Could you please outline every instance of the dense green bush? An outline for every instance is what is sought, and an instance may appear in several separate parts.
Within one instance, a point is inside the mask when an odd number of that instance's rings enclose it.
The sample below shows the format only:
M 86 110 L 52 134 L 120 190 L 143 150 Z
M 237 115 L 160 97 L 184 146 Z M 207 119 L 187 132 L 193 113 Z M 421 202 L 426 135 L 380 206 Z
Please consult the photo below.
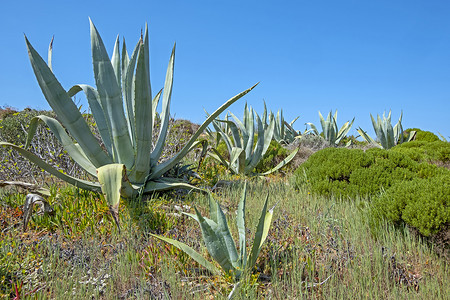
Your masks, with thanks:
M 380 196 L 374 199 L 372 209 L 374 215 L 382 216 L 391 221 L 397 223 L 403 222 L 418 229 L 420 233 L 426 236 L 437 233 L 445 225 L 450 221 L 450 171 L 445 170 L 442 175 L 431 177 L 424 179 L 418 178 L 408 181 L 399 182 L 395 184 Z
M 302 185 L 308 184 L 312 192 L 317 194 L 329 196 L 333 195 L 345 197 L 366 196 L 370 196 L 377 195 L 382 188 L 387 189 L 398 182 L 406 181 L 410 181 L 416 178 L 429 178 L 443 173 L 442 169 L 426 163 L 418 163 L 407 156 L 397 152 L 374 148 L 365 151 L 358 149 L 334 148 L 327 148 L 315 153 L 303 164 L 295 171 L 296 178 L 295 183 L 298 187 Z
M 417 141 L 422 141 L 429 142 L 440 141 L 439 137 L 433 133 L 429 131 L 425 131 L 417 128 L 409 128 L 404 131 L 405 136 L 409 135 L 409 132 L 414 131 L 416 131 L 416 134 L 414 140 Z
M 419 141 L 411 141 L 411 142 L 398 145 L 392 148 L 392 150 L 403 154 L 408 156 L 412 159 L 419 162 L 432 162 L 439 161 L 445 163 L 450 162 L 450 143 L 438 140 L 433 142 Z

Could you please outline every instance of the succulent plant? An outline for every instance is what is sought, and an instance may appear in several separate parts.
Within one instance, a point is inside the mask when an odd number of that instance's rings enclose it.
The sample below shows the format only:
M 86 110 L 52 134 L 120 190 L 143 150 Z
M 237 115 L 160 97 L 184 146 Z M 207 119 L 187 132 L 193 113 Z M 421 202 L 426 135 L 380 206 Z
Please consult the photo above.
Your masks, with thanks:
M 212 148 L 213 152 L 208 154 L 212 157 L 217 160 L 231 170 L 234 174 L 252 174 L 253 170 L 258 164 L 266 152 L 272 139 L 275 125 L 273 114 L 270 118 L 269 126 L 265 127 L 261 119 L 258 115 L 252 108 L 245 105 L 243 120 L 242 122 L 230 111 L 225 120 L 217 120 L 213 121 L 213 125 L 216 130 L 224 141 L 230 156 L 229 162 L 214 148 Z M 256 175 L 267 175 L 276 171 L 290 162 L 298 151 L 298 147 L 292 153 L 276 166 L 266 172 Z M 219 124 L 224 123 L 227 125 L 225 129 Z M 257 130 L 255 132 L 255 115 L 256 117 Z M 230 120 L 229 115 L 233 118 L 234 122 Z M 255 135 L 256 133 L 256 144 L 255 143 Z
M 275 122 L 274 129 L 273 139 L 281 144 L 291 144 L 296 139 L 302 136 L 301 132 L 297 131 L 292 126 L 299 117 L 297 117 L 289 123 L 286 122 L 283 115 L 283 109 L 277 111 L 276 118 L 274 113 L 271 110 L 269 114 L 269 119 L 273 118 Z M 262 120 L 265 130 L 269 125 L 267 122 L 267 111 L 266 104 L 264 101 L 264 111 L 263 113 Z
M 403 128 L 401 123 L 402 119 L 402 112 L 397 123 L 394 127 L 392 127 L 391 120 L 391 112 L 390 110 L 387 118 L 383 112 L 383 120 L 377 113 L 377 121 L 371 116 L 373 127 L 376 134 L 378 142 L 374 140 L 364 131 L 360 128 L 356 131 L 369 143 L 383 149 L 389 149 L 401 143 L 411 141 L 414 137 L 417 131 L 410 131 L 408 136 L 405 138 L 403 134 Z
M 251 271 L 255 265 L 262 246 L 267 237 L 273 214 L 273 210 L 275 206 L 268 210 L 268 195 L 267 197 L 260 216 L 251 250 L 247 255 L 246 240 L 245 213 L 246 197 L 246 183 L 241 195 L 236 216 L 236 222 L 238 230 L 239 240 L 239 248 L 238 250 L 230 232 L 228 224 L 225 215 L 219 205 L 209 193 L 209 218 L 202 216 L 199 211 L 195 208 L 195 214 L 185 213 L 184 214 L 196 220 L 200 225 L 204 242 L 211 257 L 218 263 L 225 274 L 233 276 L 236 281 L 240 279 L 243 273 Z M 211 272 L 217 274 L 219 271 L 214 264 L 210 262 L 189 246 L 181 242 L 162 236 L 151 234 L 152 236 L 171 244 L 183 251 L 200 264 Z
M 176 179 L 167 178 L 162 175 L 179 163 L 187 153 L 200 143 L 196 139 L 211 122 L 233 103 L 253 89 L 256 85 L 231 98 L 212 114 L 205 121 L 181 150 L 171 158 L 159 163 L 168 132 L 169 114 L 173 80 L 175 53 L 175 45 L 171 54 L 165 80 L 164 89 L 152 97 L 149 66 L 149 43 L 147 25 L 144 34 L 138 42 L 130 58 L 124 41 L 121 54 L 117 38 L 111 60 L 100 36 L 92 21 L 90 21 L 92 56 L 96 88 L 83 84 L 79 84 L 66 91 L 57 80 L 50 67 L 35 50 L 25 36 L 29 56 L 35 75 L 45 97 L 57 116 L 58 120 L 44 116 L 38 116 L 31 122 L 26 148 L 0 141 L 0 146 L 11 147 L 49 173 L 71 184 L 83 189 L 103 192 L 118 226 L 117 216 L 120 196 L 129 199 L 143 193 L 174 188 L 193 188 L 193 186 L 183 183 Z M 26 149 L 32 138 L 39 122 L 44 122 L 52 131 L 72 158 L 76 162 L 99 181 L 89 181 L 69 176 L 54 168 Z M 94 136 L 71 97 L 82 90 L 85 94 L 101 137 L 100 143 Z M 153 124 L 156 117 L 156 105 L 162 95 L 161 125 L 156 143 L 152 143 Z M 51 62 L 52 46 L 49 48 L 49 63 Z
M 337 120 L 337 109 L 333 116 L 331 110 L 328 115 L 326 121 L 319 110 L 319 115 L 322 129 L 323 137 L 329 144 L 333 146 L 337 146 L 340 142 L 347 134 L 353 125 L 354 119 L 351 122 L 347 121 L 338 131 Z M 321 136 L 316 126 L 312 123 L 309 122 L 305 124 L 310 125 L 312 134 L 317 136 Z

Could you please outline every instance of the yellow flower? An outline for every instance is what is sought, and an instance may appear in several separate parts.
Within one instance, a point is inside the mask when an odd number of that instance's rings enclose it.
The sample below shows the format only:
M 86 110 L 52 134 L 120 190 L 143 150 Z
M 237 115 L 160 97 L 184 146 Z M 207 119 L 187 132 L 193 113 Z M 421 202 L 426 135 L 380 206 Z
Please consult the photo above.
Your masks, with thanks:
M 12 255 L 12 253 L 10 252 L 8 252 L 7 255 L 8 256 Z

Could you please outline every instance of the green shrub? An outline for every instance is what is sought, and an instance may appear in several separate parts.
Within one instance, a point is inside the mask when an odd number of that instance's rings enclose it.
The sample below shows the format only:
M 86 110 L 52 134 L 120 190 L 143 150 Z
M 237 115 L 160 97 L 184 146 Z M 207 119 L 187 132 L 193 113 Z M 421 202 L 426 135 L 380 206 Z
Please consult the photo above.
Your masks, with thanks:
M 16 111 L 9 109 L 7 110 L 5 109 L 0 120 L 0 140 L 12 143 L 19 145 L 25 144 L 26 137 L 27 135 L 28 125 L 33 117 L 40 115 L 44 115 L 54 117 L 54 114 L 50 111 L 43 111 L 31 109 L 26 109 L 22 111 Z
M 439 137 L 433 133 L 429 131 L 424 131 L 420 129 L 416 128 L 409 128 L 404 131 L 404 133 L 406 136 L 412 131 L 416 131 L 416 134 L 414 140 L 416 141 L 420 141 L 431 142 L 440 141 Z
M 437 233 L 446 224 L 450 221 L 450 171 L 443 169 L 443 175 L 431 177 L 424 179 L 418 178 L 408 181 L 398 182 L 381 195 L 374 200 L 372 208 L 373 214 L 380 215 L 397 224 L 403 222 L 418 229 L 420 233 L 426 236 Z
M 412 159 L 419 162 L 432 162 L 439 161 L 445 163 L 450 161 L 450 143 L 445 142 L 438 140 L 433 142 L 419 141 L 413 141 L 395 146 L 392 150 L 403 154 L 408 156 Z
M 374 163 L 374 159 L 373 155 L 368 155 L 359 149 L 331 148 L 326 148 L 311 155 L 308 160 L 295 171 L 296 179 L 296 185 L 299 186 L 308 183 L 314 193 L 329 196 L 333 194 L 344 196 L 345 195 L 354 195 L 356 191 L 353 190 L 353 186 L 350 183 L 350 178 L 353 171 L 362 168 L 366 168 Z
M 328 196 L 334 195 L 342 197 L 371 196 L 378 194 L 382 188 L 387 189 L 398 182 L 406 181 L 410 181 L 416 178 L 429 178 L 443 173 L 444 169 L 425 163 L 418 163 L 407 156 L 394 151 L 389 151 L 377 148 L 370 149 L 365 152 L 359 149 L 333 148 L 328 148 L 317 152 L 311 156 L 308 160 L 295 171 L 296 178 L 295 180 L 297 187 L 308 183 L 312 193 Z

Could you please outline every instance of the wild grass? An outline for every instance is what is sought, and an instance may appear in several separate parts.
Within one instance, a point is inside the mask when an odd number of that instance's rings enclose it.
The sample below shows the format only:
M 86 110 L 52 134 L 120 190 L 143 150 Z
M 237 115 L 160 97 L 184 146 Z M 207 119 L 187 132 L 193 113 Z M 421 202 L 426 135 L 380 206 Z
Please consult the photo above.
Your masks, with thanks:
M 104 200 L 98 194 L 82 191 L 66 186 L 54 186 L 48 199 L 54 210 L 54 215 L 33 216 L 26 232 L 22 232 L 21 215 L 24 195 L 15 190 L 2 190 L 0 196 L 1 239 L 0 246 L 0 299 L 8 299 L 20 295 L 21 299 L 157 299 L 183 299 L 226 298 L 234 286 L 226 277 L 211 275 L 181 251 L 149 236 L 148 233 L 158 233 L 184 242 L 203 254 L 207 253 L 202 240 L 198 224 L 179 213 L 183 211 L 193 212 L 194 205 L 203 213 L 207 210 L 207 198 L 199 193 L 192 193 L 184 197 L 157 195 L 121 206 L 120 217 L 123 228 L 121 233 L 117 232 Z M 246 215 L 248 233 L 254 232 L 263 202 L 268 193 L 271 205 L 277 204 L 268 238 L 259 257 L 254 275 L 244 280 L 237 298 L 249 299 L 443 299 L 450 294 L 448 261 L 434 252 L 432 247 L 406 228 L 395 228 L 387 224 L 374 224 L 369 215 L 369 199 L 344 200 L 314 196 L 306 189 L 295 190 L 288 177 L 282 178 L 273 176 L 268 180 L 249 180 Z M 233 234 L 238 233 L 234 222 L 235 213 L 243 184 L 242 182 L 216 192 L 214 196 L 220 203 L 229 220 Z

